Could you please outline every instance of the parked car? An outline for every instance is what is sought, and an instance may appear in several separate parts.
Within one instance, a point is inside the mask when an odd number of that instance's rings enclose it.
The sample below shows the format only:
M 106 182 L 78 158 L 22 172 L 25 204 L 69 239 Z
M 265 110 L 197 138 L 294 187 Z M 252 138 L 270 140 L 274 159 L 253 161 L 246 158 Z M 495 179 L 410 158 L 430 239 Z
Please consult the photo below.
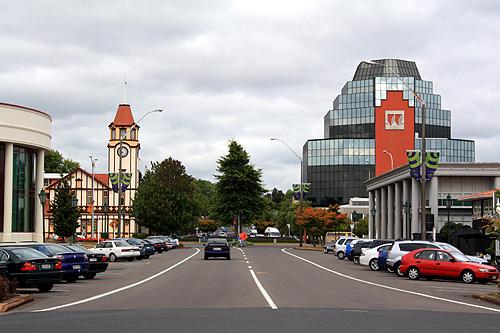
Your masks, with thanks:
M 60 260 L 62 265 L 63 277 L 62 279 L 70 283 L 75 282 L 79 276 L 87 272 L 88 268 L 88 258 L 85 252 L 75 252 L 59 244 L 47 243 L 34 243 L 31 242 L 27 243 L 18 243 L 19 246 L 28 247 L 37 250 L 50 257 L 56 258 Z
M 353 233 L 351 232 L 327 232 L 325 236 L 324 251 L 324 253 L 328 253 L 331 251 L 333 252 L 336 241 L 341 237 L 354 237 Z
M 427 248 L 431 248 L 436 249 L 440 248 L 434 242 L 422 240 L 406 240 L 404 241 L 398 241 L 394 242 L 388 252 L 386 261 L 385 266 L 386 270 L 390 272 L 396 272 L 397 275 L 402 276 L 401 272 L 399 270 L 401 263 L 401 258 L 403 255 L 418 249 Z
M 89 250 L 95 253 L 100 253 L 106 255 L 110 262 L 114 262 L 120 259 L 125 259 L 129 261 L 133 261 L 136 256 L 137 258 L 140 254 L 140 250 L 137 246 L 133 246 L 122 240 L 108 240 L 99 243 L 94 247 Z
M 168 247 L 166 245 L 163 240 L 156 238 L 147 238 L 143 240 L 153 245 L 156 252 L 161 253 L 164 251 L 168 251 Z
M 162 241 L 166 250 L 169 250 L 173 248 L 172 242 L 167 238 L 163 236 L 149 236 L 148 239 L 157 239 Z
M 118 238 L 115 240 L 122 240 L 133 246 L 137 246 L 139 248 L 140 254 L 140 255 L 135 258 L 138 260 L 142 260 L 143 258 L 148 259 L 150 255 L 146 255 L 146 250 L 143 243 L 138 240 L 140 239 L 132 238 Z
M 363 249 L 365 249 L 369 247 L 372 242 L 372 240 L 363 240 L 359 241 L 353 246 L 348 255 L 348 259 L 349 261 L 353 261 L 356 265 L 360 263 L 360 257 Z M 350 245 L 347 245 L 346 250 L 346 254 L 347 252 L 347 247 Z
M 400 268 L 401 272 L 406 275 L 412 280 L 417 280 L 422 276 L 428 279 L 439 277 L 459 279 L 466 283 L 472 283 L 476 280 L 481 283 L 486 283 L 499 278 L 499 272 L 495 267 L 481 264 L 470 261 L 463 253 L 451 250 L 435 249 L 419 249 L 406 254 L 402 258 L 402 262 Z
M 392 245 L 392 243 L 387 249 L 381 250 L 380 251 L 379 250 L 377 263 L 380 271 L 386 269 L 385 264 L 386 266 L 386 261 L 388 253 L 389 250 Z
M 340 260 L 343 260 L 345 257 L 346 245 L 358 238 L 354 237 L 341 237 L 335 242 L 333 252 Z
M 227 260 L 230 260 L 230 248 L 228 243 L 226 239 L 214 238 L 210 239 L 208 239 L 205 245 L 204 254 L 204 259 L 206 260 L 210 257 L 226 257 Z
M 65 244 L 60 244 L 71 250 L 77 252 L 82 252 L 86 253 L 89 261 L 88 268 L 87 272 L 82 274 L 85 279 L 92 279 L 98 274 L 96 273 L 101 273 L 105 271 L 108 267 L 108 263 L 107 259 L 105 255 L 101 253 L 94 253 L 80 244 L 72 244 L 69 243 Z
M 142 239 L 139 239 L 139 241 L 143 244 L 145 252 L 145 259 L 148 259 L 150 256 L 155 254 L 155 250 L 154 245 Z
M 378 260 L 382 252 L 388 253 L 387 252 L 393 243 L 387 243 L 389 244 L 384 244 L 371 248 L 368 247 L 362 250 L 362 252 L 359 258 L 359 262 L 361 265 L 368 266 L 374 271 L 381 270 Z M 385 257 L 383 262 L 385 265 Z
M 25 247 L 14 246 L 12 247 L 0 247 L 0 267 L 5 269 L 6 278 L 9 280 L 17 280 L 20 287 L 28 287 L 35 286 L 41 292 L 46 292 L 50 291 L 55 283 L 61 282 L 63 275 L 61 261 L 57 258 L 53 258 L 31 248 Z

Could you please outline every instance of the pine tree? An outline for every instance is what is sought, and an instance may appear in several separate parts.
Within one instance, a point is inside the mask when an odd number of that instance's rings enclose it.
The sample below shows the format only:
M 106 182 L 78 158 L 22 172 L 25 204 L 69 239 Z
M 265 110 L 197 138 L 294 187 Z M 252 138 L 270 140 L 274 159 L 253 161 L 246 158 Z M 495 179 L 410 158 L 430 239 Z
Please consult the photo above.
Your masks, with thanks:
M 71 190 L 70 183 L 68 178 L 62 178 L 59 182 L 55 189 L 55 194 L 54 198 L 51 202 L 50 207 L 52 214 L 54 226 L 54 231 L 57 235 L 65 238 L 72 236 L 75 231 L 79 226 L 78 221 L 82 211 L 77 207 L 75 211 L 72 207 L 71 200 L 74 194 Z M 74 227 L 74 218 L 75 222 L 76 227 Z

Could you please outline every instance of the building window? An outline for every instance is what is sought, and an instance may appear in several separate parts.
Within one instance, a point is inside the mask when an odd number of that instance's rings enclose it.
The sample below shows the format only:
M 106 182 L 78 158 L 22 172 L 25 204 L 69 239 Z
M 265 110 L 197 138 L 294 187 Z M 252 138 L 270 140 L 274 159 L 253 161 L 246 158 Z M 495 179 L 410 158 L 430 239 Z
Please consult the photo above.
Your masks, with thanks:
M 120 139 L 119 137 L 120 141 L 122 138 L 125 139 L 125 138 L 122 137 L 125 135 L 126 131 L 126 129 L 122 128 L 120 130 Z
M 34 171 L 35 163 L 35 154 L 33 150 L 14 146 L 13 181 L 12 223 L 12 232 L 33 232 L 34 230 L 35 187 Z
M 90 205 L 92 202 L 92 190 L 87 190 L 87 205 Z
M 116 136 L 116 131 L 113 127 L 111 130 L 111 140 L 115 140 Z
M 136 129 L 133 129 L 130 133 L 130 139 L 132 140 L 136 140 Z
M 76 188 L 82 188 L 82 179 L 80 178 L 79 177 L 76 181 Z
M 106 190 L 104 191 L 103 192 L 103 205 L 109 205 L 109 199 L 108 201 L 109 196 L 109 192 Z

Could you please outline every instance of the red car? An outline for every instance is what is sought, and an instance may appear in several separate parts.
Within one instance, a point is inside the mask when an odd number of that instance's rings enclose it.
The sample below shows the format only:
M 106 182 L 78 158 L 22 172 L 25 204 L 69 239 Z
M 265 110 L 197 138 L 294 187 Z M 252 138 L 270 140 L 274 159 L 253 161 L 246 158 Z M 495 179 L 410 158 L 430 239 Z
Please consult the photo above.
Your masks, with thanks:
M 472 283 L 477 280 L 480 283 L 486 283 L 499 278 L 499 272 L 495 267 L 477 263 L 470 261 L 463 253 L 451 250 L 433 249 L 424 248 L 413 251 L 407 254 L 402 257 L 401 271 L 412 280 L 417 280 L 422 276 L 428 279 L 435 277 L 455 278 L 461 280 L 466 283 Z

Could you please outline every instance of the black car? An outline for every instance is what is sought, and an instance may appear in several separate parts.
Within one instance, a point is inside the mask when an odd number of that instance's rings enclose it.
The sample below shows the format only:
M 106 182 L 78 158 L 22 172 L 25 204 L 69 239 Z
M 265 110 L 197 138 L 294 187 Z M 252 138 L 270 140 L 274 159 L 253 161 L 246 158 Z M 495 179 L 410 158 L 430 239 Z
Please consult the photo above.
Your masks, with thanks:
M 49 257 L 38 251 L 30 248 L 14 246 L 16 247 L 0 247 L 0 268 L 5 269 L 5 274 L 7 279 L 12 281 L 17 280 L 20 287 L 26 287 L 35 286 L 39 291 L 44 292 L 50 291 L 55 283 L 61 282 L 63 274 L 60 259 Z
M 75 252 L 59 244 L 45 243 L 18 243 L 19 246 L 30 247 L 43 253 L 50 257 L 58 258 L 61 262 L 63 273 L 63 280 L 72 283 L 76 281 L 80 275 L 82 275 L 87 272 L 88 264 L 88 258 L 85 252 Z
M 145 259 L 146 259 L 150 258 L 148 257 L 155 254 L 155 250 L 154 245 L 142 239 L 139 239 L 139 243 L 140 242 L 143 244 L 145 252 Z
M 153 245 L 156 252 L 161 253 L 165 251 L 168 251 L 168 247 L 163 240 L 162 240 L 158 238 L 147 238 L 143 240 Z
M 208 239 L 206 245 L 205 243 L 204 255 L 204 259 L 206 260 L 210 257 L 226 257 L 227 260 L 230 260 L 230 248 L 228 243 L 226 239 L 220 238 L 214 238 L 212 239 Z
M 108 262 L 105 254 L 99 253 L 95 253 L 89 250 L 80 244 L 71 244 L 60 244 L 75 252 L 83 252 L 87 255 L 89 263 L 87 272 L 82 274 L 85 279 L 93 279 L 97 273 L 101 273 L 105 271 L 108 267 Z
M 358 241 L 351 250 L 348 257 L 348 260 L 352 261 L 356 264 L 359 264 L 359 258 L 361 255 L 361 253 L 362 249 L 367 248 L 369 247 L 372 242 L 370 241 Z

